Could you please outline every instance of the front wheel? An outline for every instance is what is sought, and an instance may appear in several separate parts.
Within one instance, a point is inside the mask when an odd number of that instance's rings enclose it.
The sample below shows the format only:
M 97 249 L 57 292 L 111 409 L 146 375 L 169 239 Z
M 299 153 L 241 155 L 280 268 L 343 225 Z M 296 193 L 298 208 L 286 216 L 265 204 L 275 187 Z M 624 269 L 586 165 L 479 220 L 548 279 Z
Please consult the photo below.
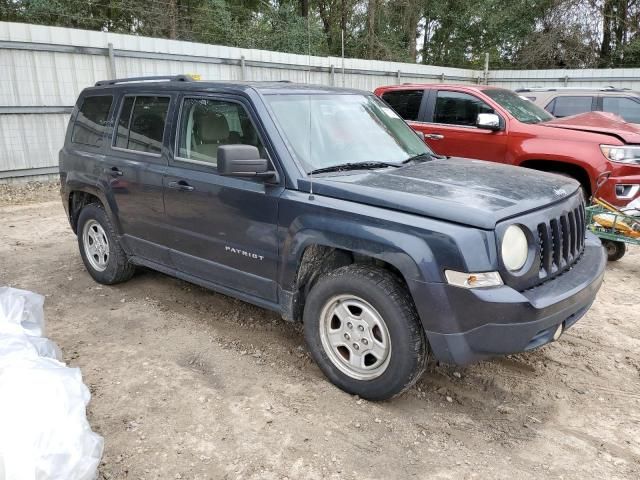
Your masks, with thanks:
M 621 259 L 625 255 L 626 251 L 626 245 L 624 242 L 609 240 L 603 240 L 602 243 L 606 251 L 608 257 L 608 261 L 617 261 Z
M 323 372 L 335 385 L 347 392 L 372 400 L 384 400 L 397 395 L 411 387 L 424 371 L 427 357 L 427 342 L 413 302 L 406 287 L 395 275 L 378 267 L 354 264 L 340 268 L 322 277 L 310 291 L 304 310 L 304 326 L 305 338 L 312 356 Z

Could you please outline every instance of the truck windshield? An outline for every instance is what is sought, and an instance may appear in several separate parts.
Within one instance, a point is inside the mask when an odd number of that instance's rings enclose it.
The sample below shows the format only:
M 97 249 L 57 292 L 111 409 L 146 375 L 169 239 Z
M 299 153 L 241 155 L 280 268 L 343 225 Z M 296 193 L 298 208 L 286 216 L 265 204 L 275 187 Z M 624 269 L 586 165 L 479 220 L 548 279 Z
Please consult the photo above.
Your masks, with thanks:
M 552 115 L 528 100 L 511 91 L 503 89 L 487 89 L 482 92 L 498 103 L 519 121 L 524 123 L 533 124 L 548 121 L 554 118 Z
M 272 94 L 265 97 L 286 140 L 289 149 L 307 173 L 344 164 L 370 164 L 374 162 L 395 163 L 400 164 L 411 158 L 431 154 L 427 146 L 395 112 L 376 97 L 371 95 L 345 94 Z

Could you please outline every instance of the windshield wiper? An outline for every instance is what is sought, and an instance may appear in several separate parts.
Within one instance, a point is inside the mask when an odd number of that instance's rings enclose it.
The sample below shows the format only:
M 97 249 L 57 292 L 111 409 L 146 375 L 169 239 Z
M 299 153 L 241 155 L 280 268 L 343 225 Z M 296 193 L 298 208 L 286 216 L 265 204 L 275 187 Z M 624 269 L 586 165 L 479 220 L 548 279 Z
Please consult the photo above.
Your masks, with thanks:
M 422 160 L 426 161 L 430 159 L 443 159 L 447 157 L 445 156 L 439 155 L 432 152 L 425 152 L 427 153 L 423 153 L 412 156 L 403 161 L 402 164 L 404 164 L 409 163 L 413 161 Z
M 317 169 L 307 173 L 310 174 L 314 174 L 323 173 L 344 171 L 353 170 L 364 170 L 380 168 L 387 167 L 400 167 L 400 165 L 396 163 L 384 162 L 360 162 L 356 163 L 345 163 Z

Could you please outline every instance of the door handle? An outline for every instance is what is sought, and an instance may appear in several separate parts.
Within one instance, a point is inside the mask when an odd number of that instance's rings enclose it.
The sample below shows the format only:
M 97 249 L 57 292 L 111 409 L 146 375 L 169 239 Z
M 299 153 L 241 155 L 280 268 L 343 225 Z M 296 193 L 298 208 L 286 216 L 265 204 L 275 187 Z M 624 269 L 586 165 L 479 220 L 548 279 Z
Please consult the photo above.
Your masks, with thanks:
M 193 191 L 195 190 L 193 186 L 189 185 L 186 181 L 182 180 L 178 181 L 171 181 L 168 183 L 168 187 L 172 189 L 174 189 L 182 191 Z
M 123 176 L 123 173 L 118 167 L 114 166 L 108 170 L 109 174 L 113 177 Z
M 435 133 L 433 134 L 425 134 L 425 138 L 435 140 L 440 140 L 444 138 L 444 135 Z

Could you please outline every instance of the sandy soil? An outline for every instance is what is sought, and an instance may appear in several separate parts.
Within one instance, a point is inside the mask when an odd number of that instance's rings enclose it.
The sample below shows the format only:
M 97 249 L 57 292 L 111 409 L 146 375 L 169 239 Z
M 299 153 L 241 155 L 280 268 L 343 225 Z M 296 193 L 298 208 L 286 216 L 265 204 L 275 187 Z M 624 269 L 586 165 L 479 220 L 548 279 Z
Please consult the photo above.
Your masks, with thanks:
M 80 367 L 93 395 L 89 410 L 90 423 L 106 440 L 101 479 L 393 479 L 422 478 L 454 479 L 586 478 L 635 479 L 640 477 L 640 249 L 633 249 L 619 263 L 609 264 L 604 285 L 592 310 L 556 343 L 527 354 L 505 357 L 463 369 L 435 364 L 407 394 L 390 402 L 373 403 L 345 394 L 328 383 L 306 353 L 300 326 L 288 324 L 272 313 L 151 271 L 140 271 L 130 282 L 114 287 L 97 286 L 86 272 L 54 188 L 44 187 L 37 193 L 31 192 L 26 203 L 16 204 L 16 192 L 1 192 L 0 205 L 0 282 L 47 295 L 45 307 L 49 336 L 59 344 L 69 365 Z

